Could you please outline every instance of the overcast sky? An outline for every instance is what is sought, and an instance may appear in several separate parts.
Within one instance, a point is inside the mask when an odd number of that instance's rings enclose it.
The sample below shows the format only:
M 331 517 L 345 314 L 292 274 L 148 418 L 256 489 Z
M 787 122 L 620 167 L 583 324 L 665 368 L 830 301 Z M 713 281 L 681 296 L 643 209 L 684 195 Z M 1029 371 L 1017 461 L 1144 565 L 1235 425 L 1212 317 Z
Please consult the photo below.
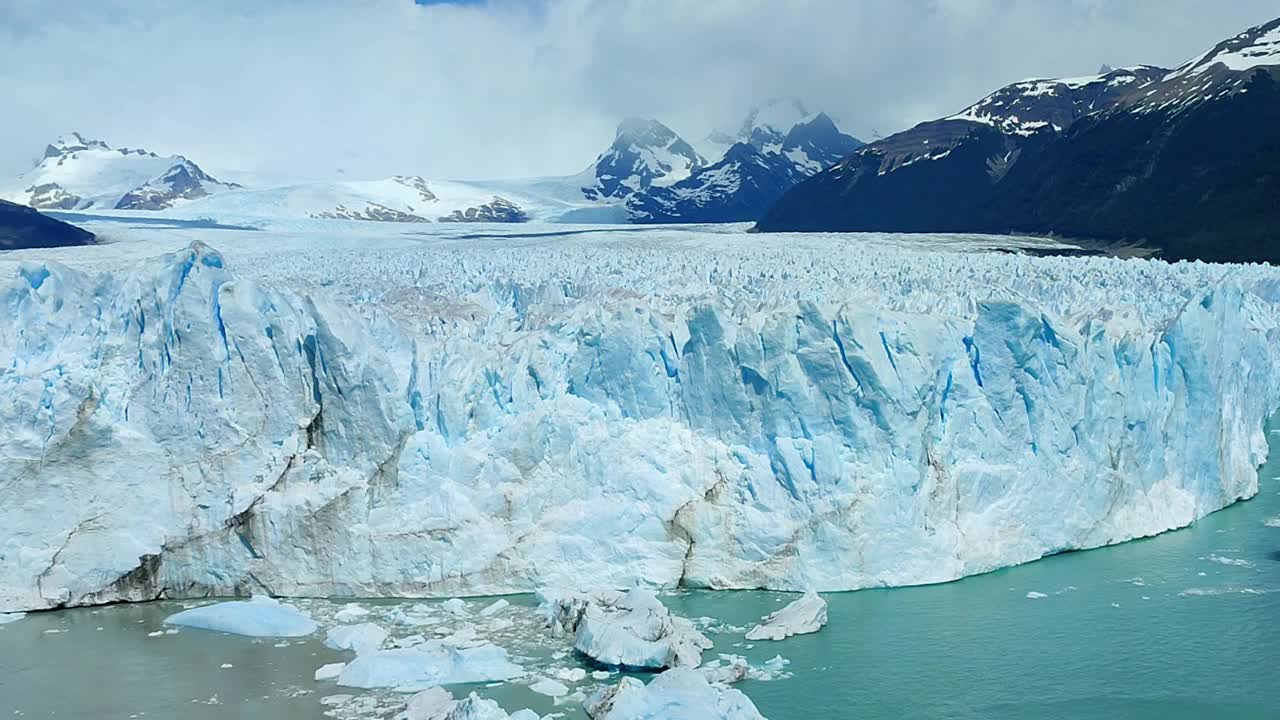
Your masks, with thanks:
M 833 115 L 845 130 L 868 140 L 959 109 L 1004 84 L 1029 77 L 1091 74 L 1103 63 L 1176 65 L 1228 36 L 1280 14 L 1276 0 L 560 0 L 487 0 L 418 4 L 410 0 L 70 0 L 54 6 L 45 0 L 0 0 L 1 171 L 6 177 L 25 170 L 57 134 L 74 129 L 112 144 L 186 155 L 203 166 L 311 177 L 380 177 L 395 173 L 466 179 L 566 174 L 582 170 L 611 139 L 617 120 L 627 115 L 653 116 L 691 140 L 718 126 L 735 127 L 752 102 L 789 94 Z

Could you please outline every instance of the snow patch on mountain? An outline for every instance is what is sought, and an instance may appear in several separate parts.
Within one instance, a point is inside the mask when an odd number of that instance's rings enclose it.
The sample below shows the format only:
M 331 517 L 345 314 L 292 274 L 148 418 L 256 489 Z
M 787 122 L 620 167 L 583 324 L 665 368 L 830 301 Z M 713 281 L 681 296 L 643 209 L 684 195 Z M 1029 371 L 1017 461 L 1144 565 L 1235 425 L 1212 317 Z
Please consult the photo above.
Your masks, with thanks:
M 22 174 L 3 191 L 4 199 L 42 209 L 73 210 L 93 209 L 98 210 L 123 209 L 150 210 L 166 209 L 193 199 L 235 188 L 234 184 L 220 182 L 200 169 L 195 163 L 179 155 L 162 157 L 146 150 L 125 148 L 113 149 L 103 141 L 87 139 L 77 133 L 70 133 L 47 147 L 41 160 L 34 168 Z

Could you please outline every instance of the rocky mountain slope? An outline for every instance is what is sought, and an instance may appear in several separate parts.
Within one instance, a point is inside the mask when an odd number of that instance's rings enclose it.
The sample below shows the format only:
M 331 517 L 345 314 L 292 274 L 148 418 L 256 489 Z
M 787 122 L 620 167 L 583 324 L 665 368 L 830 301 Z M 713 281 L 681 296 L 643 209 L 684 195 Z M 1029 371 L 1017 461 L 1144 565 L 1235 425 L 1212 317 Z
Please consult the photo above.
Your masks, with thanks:
M 784 193 L 802 180 L 830 166 L 861 146 L 860 141 L 839 131 L 834 122 L 824 112 L 803 118 L 783 134 L 772 125 L 755 123 L 759 112 L 753 111 L 739 136 L 739 141 L 730 146 L 719 161 L 696 170 L 680 181 L 630 196 L 626 204 L 630 221 L 646 223 L 709 222 L 754 221 Z
M 30 207 L 0 200 L 0 250 L 39 248 L 91 244 L 94 240 L 93 234 L 75 226 L 51 218 Z
M 1067 235 L 1105 242 L 1141 243 L 1174 258 L 1222 260 L 1280 260 L 1280 174 L 1280 152 L 1271 129 L 1280 125 L 1280 97 L 1276 83 L 1280 60 L 1280 19 L 1236 35 L 1170 72 L 1149 66 L 1121 69 L 1086 78 L 1026 81 L 1004 88 L 954 116 L 923 124 L 870 145 L 787 193 L 758 223 L 760 231 L 835 230 L 1017 232 Z

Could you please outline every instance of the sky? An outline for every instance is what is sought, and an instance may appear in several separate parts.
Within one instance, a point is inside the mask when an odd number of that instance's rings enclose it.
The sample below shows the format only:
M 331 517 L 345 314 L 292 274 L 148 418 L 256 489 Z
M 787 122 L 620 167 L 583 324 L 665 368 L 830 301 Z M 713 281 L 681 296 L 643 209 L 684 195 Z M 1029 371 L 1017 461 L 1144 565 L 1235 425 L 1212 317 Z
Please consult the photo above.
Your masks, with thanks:
M 26 170 L 57 135 L 75 130 L 113 145 L 184 154 L 204 167 L 276 178 L 372 178 L 411 173 L 431 178 L 480 179 L 577 173 L 611 142 L 617 122 L 628 115 L 654 116 L 691 141 L 718 127 L 735 128 L 752 104 L 777 96 L 799 96 L 811 111 L 826 110 L 847 131 L 867 141 L 959 110 L 1000 86 L 1026 78 L 1090 75 L 1101 65 L 1177 64 L 1229 36 L 1280 14 L 1275 0 L 668 0 L 208 0 L 68 0 L 51 13 L 47 0 L 0 0 L 0 129 L 0 180 Z

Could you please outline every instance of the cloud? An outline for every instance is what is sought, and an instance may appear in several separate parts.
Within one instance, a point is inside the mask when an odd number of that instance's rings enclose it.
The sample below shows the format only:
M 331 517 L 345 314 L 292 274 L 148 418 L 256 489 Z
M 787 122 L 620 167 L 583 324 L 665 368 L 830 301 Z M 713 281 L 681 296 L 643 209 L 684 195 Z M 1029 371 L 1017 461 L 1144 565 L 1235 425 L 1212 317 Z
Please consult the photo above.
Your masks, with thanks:
M 102 0 L 51 10 L 43 0 L 12 0 L 0 21 L 0 86 L 6 99 L 0 173 L 11 175 L 24 169 L 54 135 L 74 129 L 118 144 L 186 154 L 204 165 L 286 175 L 372 177 L 396 173 L 462 178 L 565 174 L 582 169 L 611 138 L 616 121 L 627 114 L 657 117 L 691 139 L 716 126 L 733 126 L 751 104 L 772 96 L 797 95 L 813 108 L 827 109 L 854 135 L 886 134 L 961 108 L 1001 85 L 1027 77 L 1089 74 L 1102 64 L 1177 64 L 1229 35 L 1274 16 L 1273 0 L 1130 2 L 1123 0 L 787 0 L 497 0 L 416 4 L 410 0 L 227 0 L 177 4 L 163 0 Z

